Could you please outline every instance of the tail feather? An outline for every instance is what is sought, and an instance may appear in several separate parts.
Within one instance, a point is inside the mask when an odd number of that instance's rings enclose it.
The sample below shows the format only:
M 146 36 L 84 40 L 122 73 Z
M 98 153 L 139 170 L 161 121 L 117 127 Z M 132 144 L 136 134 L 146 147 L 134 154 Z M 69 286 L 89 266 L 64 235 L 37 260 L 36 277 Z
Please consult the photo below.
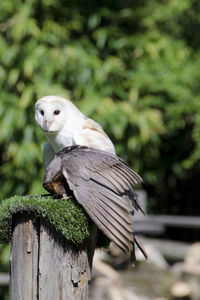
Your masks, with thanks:
M 134 238 L 134 242 L 135 242 L 137 246 L 140 250 L 147 261 L 149 261 L 149 257 L 143 246 L 136 236 L 137 235 L 133 234 Z

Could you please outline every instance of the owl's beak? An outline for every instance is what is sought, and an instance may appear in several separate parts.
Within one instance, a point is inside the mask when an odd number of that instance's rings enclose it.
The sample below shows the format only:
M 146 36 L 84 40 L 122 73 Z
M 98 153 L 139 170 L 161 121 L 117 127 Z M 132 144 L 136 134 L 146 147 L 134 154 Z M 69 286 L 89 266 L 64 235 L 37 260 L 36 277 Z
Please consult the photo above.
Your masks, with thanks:
M 44 130 L 46 131 L 50 131 L 50 128 L 53 121 L 49 121 L 45 120 L 44 123 Z

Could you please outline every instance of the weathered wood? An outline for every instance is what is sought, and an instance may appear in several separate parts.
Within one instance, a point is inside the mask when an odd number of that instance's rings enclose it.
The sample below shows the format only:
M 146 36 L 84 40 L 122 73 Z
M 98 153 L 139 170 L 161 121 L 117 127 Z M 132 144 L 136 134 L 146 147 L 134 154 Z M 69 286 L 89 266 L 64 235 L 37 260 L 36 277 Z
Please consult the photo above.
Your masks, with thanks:
M 159 234 L 163 234 L 165 231 L 167 226 L 168 227 L 189 228 L 199 229 L 200 227 L 200 218 L 196 216 L 181 216 L 159 215 L 149 215 L 135 214 L 134 217 L 134 229 L 135 233 Z
M 13 231 L 11 254 L 11 271 L 10 294 L 10 300 L 59 300 L 86 300 L 88 297 L 88 284 L 91 278 L 92 260 L 96 243 L 97 231 L 96 226 L 93 227 L 92 237 L 85 246 L 77 250 L 68 245 L 64 239 L 53 231 L 51 226 L 38 219 L 34 222 L 33 220 L 24 220 L 23 218 L 15 224 Z
M 18 300 L 16 299 L 25 300 L 29 299 L 32 300 L 37 300 L 37 283 L 38 261 L 38 249 L 39 241 L 38 230 L 34 225 L 32 220 L 23 219 L 22 222 L 17 222 L 14 228 L 13 232 L 11 254 L 11 267 L 10 274 L 11 272 L 10 289 L 10 300 Z
M 199 216 L 192 216 L 168 215 L 145 215 L 139 214 L 134 216 L 135 225 L 137 228 L 137 224 L 141 223 L 146 224 L 149 226 L 149 224 L 159 225 L 160 224 L 170 227 L 174 227 L 191 228 L 200 228 L 200 220 Z

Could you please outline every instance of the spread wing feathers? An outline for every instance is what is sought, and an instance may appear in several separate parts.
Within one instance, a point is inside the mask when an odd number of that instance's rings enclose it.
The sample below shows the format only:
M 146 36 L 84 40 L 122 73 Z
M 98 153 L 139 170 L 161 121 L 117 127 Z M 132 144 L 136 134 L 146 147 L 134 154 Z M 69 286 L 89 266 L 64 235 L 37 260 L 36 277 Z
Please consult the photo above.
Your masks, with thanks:
M 75 163 L 76 169 L 78 165 L 79 166 L 83 166 L 92 172 L 97 171 L 103 171 L 103 169 L 108 170 L 111 166 L 116 174 L 121 172 L 123 176 L 125 176 L 129 180 L 131 184 L 135 185 L 135 184 L 143 181 L 141 177 L 137 173 L 130 169 L 126 163 L 122 159 L 115 155 L 106 151 L 101 150 L 83 146 L 70 146 L 72 147 L 67 147 L 57 153 L 60 156 L 69 161 L 70 157 L 70 162 L 73 158 L 73 164 Z M 72 163 L 69 164 L 72 165 Z
M 83 179 L 79 181 L 79 185 L 74 186 L 68 177 L 68 183 L 74 194 L 78 202 L 83 205 L 84 208 L 92 219 L 100 229 L 124 251 L 128 252 L 132 250 L 132 244 L 134 240 L 132 224 L 131 220 L 131 216 L 128 209 L 124 206 L 120 204 L 120 206 L 116 200 L 116 196 L 113 192 L 107 193 L 107 188 L 98 183 L 94 181 L 86 182 Z
M 114 182 L 115 180 L 115 185 L 122 185 L 125 190 L 125 186 L 132 186 L 143 181 L 141 177 L 137 173 L 130 169 L 124 161 L 115 155 L 102 150 L 92 149 L 94 148 L 82 147 L 76 148 L 73 146 L 68 148 L 74 147 L 74 151 L 63 152 L 63 150 L 59 152 L 59 155 L 63 156 L 63 162 L 70 167 L 66 168 L 72 171 L 74 170 L 82 172 L 87 170 L 87 174 L 96 172 L 98 175 L 99 171 L 106 181 L 110 181 Z
M 72 146 L 70 151 L 63 150 L 59 153 L 63 158 L 64 165 L 67 166 L 67 172 L 71 173 L 76 172 L 77 179 L 81 175 L 84 179 L 88 179 L 92 178 L 93 180 L 106 187 L 117 194 L 121 194 L 126 193 L 131 201 L 134 209 L 138 211 L 139 210 L 144 213 L 144 212 L 137 199 L 136 194 L 131 187 L 132 186 L 142 181 L 142 179 L 137 173 L 133 171 L 127 166 L 125 162 L 115 155 L 109 153 L 104 151 L 90 148 L 86 147 L 82 147 Z
M 133 211 L 133 206 L 129 191 L 132 185 L 141 181 L 141 177 L 133 171 L 120 159 L 116 156 L 100 150 L 95 150 L 93 149 L 88 152 L 88 148 L 80 148 L 71 155 L 73 151 L 64 156 L 62 162 L 62 171 L 70 188 L 73 192 L 78 202 L 83 205 L 83 206 L 89 215 L 100 229 L 124 251 L 128 252 L 132 250 L 134 241 L 132 220 L 131 211 Z

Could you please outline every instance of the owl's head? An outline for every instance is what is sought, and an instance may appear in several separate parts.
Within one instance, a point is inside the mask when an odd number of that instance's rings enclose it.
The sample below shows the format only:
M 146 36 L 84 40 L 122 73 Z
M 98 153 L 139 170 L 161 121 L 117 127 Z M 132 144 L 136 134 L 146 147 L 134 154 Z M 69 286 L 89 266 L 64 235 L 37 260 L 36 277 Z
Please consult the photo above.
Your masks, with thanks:
M 41 129 L 45 132 L 57 132 L 61 130 L 67 122 L 72 121 L 76 122 L 77 120 L 75 119 L 82 117 L 82 113 L 68 100 L 59 96 L 53 96 L 46 96 L 38 100 L 35 105 L 35 118 L 37 123 Z

